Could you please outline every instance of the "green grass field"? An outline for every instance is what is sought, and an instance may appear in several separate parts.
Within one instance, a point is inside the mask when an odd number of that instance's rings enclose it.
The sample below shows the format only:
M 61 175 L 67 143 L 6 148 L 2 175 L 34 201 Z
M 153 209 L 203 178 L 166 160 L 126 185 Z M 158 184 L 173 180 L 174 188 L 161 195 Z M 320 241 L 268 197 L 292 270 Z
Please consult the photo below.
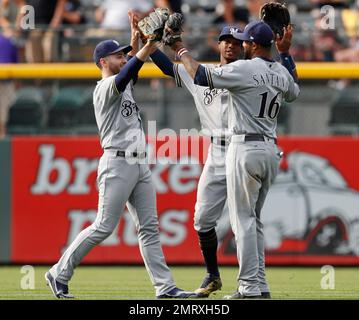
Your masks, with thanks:
M 329 289 L 325 290 L 321 288 L 321 280 L 323 276 L 320 271 L 320 267 L 314 268 L 283 268 L 267 267 L 267 276 L 271 289 L 273 299 L 308 299 L 312 300 L 327 299 L 352 299 L 359 300 L 359 268 L 335 268 L 335 289 Z M 106 299 L 155 299 L 155 294 L 146 271 L 144 267 L 94 267 L 82 266 L 77 269 L 70 284 L 70 291 L 79 299 L 93 299 L 97 300 Z M 21 290 L 21 279 L 25 276 L 21 272 L 21 266 L 0 266 L 0 299 L 54 299 L 50 290 L 46 285 L 43 274 L 49 269 L 43 266 L 35 266 L 35 290 Z M 171 267 L 177 286 L 187 290 L 195 290 L 200 283 L 204 275 L 204 269 L 200 267 L 193 267 Z M 211 295 L 209 299 L 222 299 L 223 295 L 233 293 L 236 288 L 237 267 L 221 267 L 221 273 L 223 288 L 218 293 Z

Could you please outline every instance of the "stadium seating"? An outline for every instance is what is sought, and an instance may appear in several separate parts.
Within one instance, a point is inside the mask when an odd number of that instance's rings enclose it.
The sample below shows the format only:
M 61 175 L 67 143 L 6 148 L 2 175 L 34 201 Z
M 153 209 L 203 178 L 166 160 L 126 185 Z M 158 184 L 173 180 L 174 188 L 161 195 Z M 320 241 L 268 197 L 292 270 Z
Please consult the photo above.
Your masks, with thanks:
M 85 87 L 65 87 L 59 89 L 57 93 L 54 94 L 49 103 L 48 126 L 49 131 L 53 133 L 59 133 L 72 131 L 77 129 L 81 118 L 81 114 L 86 106 L 90 98 L 92 92 L 89 88 Z
M 44 97 L 42 93 L 38 88 L 34 87 L 26 87 L 17 91 L 17 96 L 13 104 L 10 109 L 8 122 L 7 123 L 7 132 L 10 134 L 34 134 L 41 133 L 44 128 L 44 124 L 46 120 L 45 113 L 45 106 Z
M 76 118 L 77 125 L 74 131 L 79 134 L 84 134 L 89 133 L 89 134 L 98 132 L 94 111 L 92 96 L 92 91 L 93 93 L 94 88 L 86 88 L 86 92 L 85 96 L 86 98 L 84 102 L 78 110 L 77 115 L 76 113 L 77 120 Z
M 329 123 L 331 134 L 343 134 L 348 135 L 355 134 L 359 134 L 359 100 L 358 87 L 354 86 L 345 89 L 342 91 L 334 102 L 331 108 L 331 115 Z
M 277 122 L 277 133 L 281 135 L 290 133 L 289 132 L 289 121 L 290 113 L 291 109 L 290 104 L 283 102 L 282 107 L 281 105 L 280 111 L 278 115 Z

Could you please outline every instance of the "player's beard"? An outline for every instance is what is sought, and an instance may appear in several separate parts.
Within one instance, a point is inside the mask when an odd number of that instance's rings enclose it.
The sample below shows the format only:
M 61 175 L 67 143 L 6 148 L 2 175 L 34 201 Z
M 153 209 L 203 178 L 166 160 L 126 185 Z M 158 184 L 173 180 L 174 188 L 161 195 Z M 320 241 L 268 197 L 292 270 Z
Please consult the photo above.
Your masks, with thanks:
M 110 72 L 114 75 L 119 73 L 121 69 L 121 66 L 119 66 L 115 64 L 109 64 L 109 68 Z
M 244 58 L 245 60 L 249 60 L 252 59 L 252 51 L 250 49 L 246 48 L 244 48 Z

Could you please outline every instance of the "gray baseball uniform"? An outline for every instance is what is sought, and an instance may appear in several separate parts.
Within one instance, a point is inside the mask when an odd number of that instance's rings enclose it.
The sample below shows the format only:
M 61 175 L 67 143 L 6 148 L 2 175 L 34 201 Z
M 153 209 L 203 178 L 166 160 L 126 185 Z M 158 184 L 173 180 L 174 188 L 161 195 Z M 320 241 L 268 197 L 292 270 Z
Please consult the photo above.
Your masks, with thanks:
M 213 137 L 213 141 L 209 147 L 208 154 L 202 173 L 199 180 L 197 192 L 197 199 L 195 207 L 194 222 L 195 231 L 206 232 L 214 228 L 224 209 L 227 198 L 227 193 L 225 163 L 225 158 L 228 144 L 222 146 L 220 142 L 229 137 L 227 108 L 228 100 L 228 91 L 225 89 L 211 89 L 206 87 L 195 85 L 192 78 L 191 78 L 183 65 L 175 64 L 174 69 L 176 83 L 180 88 L 183 83 L 192 95 L 199 115 L 202 128 L 205 135 L 209 135 Z M 209 68 L 215 68 L 217 65 L 205 65 Z
M 158 296 L 172 290 L 175 286 L 171 273 L 165 261 L 160 243 L 156 205 L 156 195 L 154 185 L 151 178 L 151 173 L 147 164 L 142 164 L 138 160 L 145 151 L 145 139 L 138 107 L 132 95 L 133 86 L 132 79 L 123 92 L 118 92 L 115 83 L 115 76 L 111 76 L 98 82 L 93 95 L 93 100 L 96 119 L 99 130 L 102 148 L 105 150 L 99 162 L 97 179 L 99 192 L 98 213 L 96 220 L 93 224 L 81 232 L 67 249 L 57 264 L 52 267 L 50 271 L 52 277 L 66 285 L 71 278 L 75 268 L 92 248 L 111 235 L 124 211 L 126 203 L 129 211 L 135 223 L 138 234 L 140 251 L 152 283 Z M 118 153 L 126 150 L 126 157 Z M 136 158 L 134 152 L 138 153 Z
M 260 219 L 260 215 L 267 193 L 277 174 L 279 166 L 280 154 L 276 144 L 276 133 L 277 117 L 283 99 L 289 102 L 294 100 L 299 94 L 299 88 L 288 71 L 279 63 L 266 60 L 257 57 L 251 60 L 239 61 L 213 69 L 207 69 L 207 77 L 210 88 L 229 89 L 228 117 L 229 128 L 232 133 L 231 142 L 228 148 L 226 162 L 228 202 L 232 229 L 235 235 L 239 263 L 238 290 L 241 294 L 248 296 L 257 296 L 264 292 L 270 292 L 265 277 L 263 224 Z

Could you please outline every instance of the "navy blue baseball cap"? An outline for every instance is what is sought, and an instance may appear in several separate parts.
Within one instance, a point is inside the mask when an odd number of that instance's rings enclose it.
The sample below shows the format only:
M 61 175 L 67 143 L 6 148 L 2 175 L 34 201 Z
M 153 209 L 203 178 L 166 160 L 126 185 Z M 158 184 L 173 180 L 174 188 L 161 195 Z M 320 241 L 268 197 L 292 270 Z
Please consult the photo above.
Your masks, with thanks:
M 248 41 L 256 43 L 261 45 L 267 47 L 271 46 L 272 43 L 274 43 L 274 34 L 272 30 L 269 25 L 262 21 L 254 21 L 248 24 L 247 24 L 243 32 L 236 33 L 233 35 L 236 39 L 244 41 Z
M 241 32 L 242 31 L 238 28 L 233 26 L 224 26 L 219 36 L 219 39 L 217 40 L 221 41 L 225 39 L 226 38 L 234 38 L 233 35 L 235 33 Z
M 121 51 L 125 53 L 125 54 L 131 51 L 132 47 L 128 45 L 121 46 L 118 41 L 114 40 L 104 40 L 97 44 L 93 54 L 93 59 L 96 64 L 98 64 L 101 58 L 103 58 L 110 55 Z

